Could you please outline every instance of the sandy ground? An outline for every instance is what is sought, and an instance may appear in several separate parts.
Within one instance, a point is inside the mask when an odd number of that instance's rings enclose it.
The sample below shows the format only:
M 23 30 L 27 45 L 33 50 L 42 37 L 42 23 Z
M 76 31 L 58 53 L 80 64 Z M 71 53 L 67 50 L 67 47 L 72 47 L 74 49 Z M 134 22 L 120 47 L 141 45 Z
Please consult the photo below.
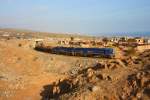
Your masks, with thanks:
M 51 56 L 47 55 L 48 54 L 39 53 L 35 51 L 28 49 L 26 49 L 22 47 L 18 47 L 16 40 L 14 44 L 13 41 L 8 41 L 6 42 L 1 42 L 0 45 L 0 77 L 1 75 L 0 84 L 0 97 L 3 99 L 10 99 L 10 98 L 15 100 L 18 98 L 24 99 L 26 100 L 28 98 L 36 98 L 40 99 L 40 92 L 42 88 L 43 85 L 46 84 L 50 83 L 60 77 L 64 77 L 63 75 L 59 75 L 56 73 L 51 73 L 47 72 L 48 70 L 47 66 L 53 67 L 48 64 L 51 64 Z
M 32 42 L 25 40 L 8 40 L 6 41 L 1 41 L 0 44 L 0 100 L 39 100 L 44 99 L 42 100 L 55 99 L 61 99 L 65 100 L 67 99 L 74 100 L 72 99 L 81 100 L 94 100 L 101 99 L 106 100 L 115 99 L 113 100 L 120 99 L 129 99 L 132 95 L 129 93 L 125 93 L 130 89 L 123 91 L 122 89 L 127 86 L 124 84 L 129 80 L 127 80 L 129 76 L 136 73 L 147 65 L 149 69 L 150 60 L 149 56 L 150 52 L 145 52 L 140 55 L 140 53 L 132 57 L 124 57 L 116 59 L 91 58 L 83 57 L 75 57 L 60 55 L 49 54 L 36 51 L 29 47 Z M 19 46 L 20 42 L 23 45 Z M 133 97 L 137 97 L 135 94 Z M 130 96 L 125 95 L 127 94 Z M 149 71 L 148 74 L 149 76 Z

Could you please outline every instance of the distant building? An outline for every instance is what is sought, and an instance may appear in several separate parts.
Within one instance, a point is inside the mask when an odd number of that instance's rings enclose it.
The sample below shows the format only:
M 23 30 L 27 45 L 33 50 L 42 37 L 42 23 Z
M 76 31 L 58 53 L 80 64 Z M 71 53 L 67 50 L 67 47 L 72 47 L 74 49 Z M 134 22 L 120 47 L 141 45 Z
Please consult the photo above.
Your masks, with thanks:
M 81 38 L 74 38 L 73 41 L 81 41 Z M 70 40 L 72 40 L 71 38 Z
M 121 37 L 119 40 L 119 42 L 127 42 L 129 38 L 130 37 Z
M 38 46 L 42 46 L 43 45 L 43 41 L 45 40 L 41 39 L 36 39 L 33 41 L 35 41 L 33 45 L 34 45 L 34 47 Z
M 150 39 L 145 39 L 144 42 L 146 44 L 150 44 Z
M 116 37 L 112 37 L 114 38 L 111 38 L 111 42 L 113 42 L 118 43 L 120 39 L 121 38 Z
M 9 37 L 11 35 L 8 34 L 4 34 L 1 36 L 5 37 Z
M 138 44 L 135 38 L 129 38 L 127 41 L 127 46 L 137 46 Z
M 144 38 L 139 37 L 135 38 L 135 39 L 138 45 L 139 44 L 144 44 Z
M 137 50 L 141 52 L 145 51 L 146 50 L 150 50 L 150 45 L 146 44 L 148 45 L 141 45 L 137 46 Z

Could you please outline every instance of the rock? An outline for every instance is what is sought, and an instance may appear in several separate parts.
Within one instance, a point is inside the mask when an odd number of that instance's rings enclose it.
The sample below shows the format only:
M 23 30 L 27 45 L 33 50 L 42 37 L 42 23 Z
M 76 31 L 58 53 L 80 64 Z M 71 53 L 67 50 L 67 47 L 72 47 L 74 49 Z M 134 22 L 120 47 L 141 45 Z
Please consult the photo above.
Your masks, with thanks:
M 137 79 L 141 79 L 141 72 L 137 73 L 136 77 Z
M 71 75 L 77 75 L 79 70 L 78 68 L 75 68 L 71 70 Z
M 86 71 L 89 72 L 93 72 L 93 69 L 90 68 Z
M 108 68 L 114 70 L 112 69 L 116 69 L 118 65 L 117 65 L 113 63 L 111 64 L 109 64 Z
M 131 98 L 130 96 L 131 100 L 140 100 L 136 98 L 137 97 L 131 96 Z
M 112 80 L 110 76 L 108 76 L 107 75 L 106 80 L 111 81 Z
M 59 94 L 60 93 L 60 89 L 59 86 L 54 86 L 53 89 L 53 95 Z
M 100 90 L 100 87 L 98 86 L 93 86 L 92 88 L 92 92 L 96 92 Z
M 99 74 L 97 74 L 96 77 L 102 80 L 103 80 L 103 75 Z
M 94 70 L 101 69 L 105 69 L 105 65 L 101 64 L 102 63 L 97 63 L 93 68 Z
M 139 100 L 147 98 L 146 97 L 144 93 L 145 93 L 144 91 L 147 87 L 148 89 L 150 85 L 149 84 L 150 80 L 149 76 L 149 72 L 147 71 L 150 69 L 148 69 L 144 70 L 146 69 L 138 71 L 136 74 L 129 75 L 127 81 L 126 79 L 125 85 L 123 89 L 123 94 L 125 95 L 125 99 L 131 98 L 131 100 L 133 100 L 133 97 L 135 100 Z M 146 92 L 149 94 L 150 92 Z
M 87 70 L 87 71 L 88 76 L 87 74 L 88 78 L 92 77 L 94 74 L 94 72 L 91 68 Z
M 150 80 L 150 79 L 146 78 L 147 77 L 143 77 L 141 80 L 141 87 L 143 87 L 147 85 Z
M 127 96 L 124 92 L 123 95 L 120 97 L 124 100 L 128 97 Z
M 75 78 L 77 79 L 74 79 L 72 84 L 74 85 L 78 84 L 79 80 L 80 79 Z
M 136 97 L 139 99 L 143 98 L 142 97 L 142 92 L 141 94 L 140 92 L 136 94 Z

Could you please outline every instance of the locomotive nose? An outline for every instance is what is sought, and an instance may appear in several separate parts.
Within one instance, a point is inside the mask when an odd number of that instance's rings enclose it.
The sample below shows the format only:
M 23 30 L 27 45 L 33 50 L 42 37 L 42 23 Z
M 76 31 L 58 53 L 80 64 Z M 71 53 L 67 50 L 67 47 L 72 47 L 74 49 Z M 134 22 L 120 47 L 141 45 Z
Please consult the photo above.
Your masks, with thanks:
M 112 48 L 112 53 L 115 54 L 115 50 L 113 49 Z
M 116 50 L 112 49 L 112 54 L 114 58 L 115 56 L 115 51 Z

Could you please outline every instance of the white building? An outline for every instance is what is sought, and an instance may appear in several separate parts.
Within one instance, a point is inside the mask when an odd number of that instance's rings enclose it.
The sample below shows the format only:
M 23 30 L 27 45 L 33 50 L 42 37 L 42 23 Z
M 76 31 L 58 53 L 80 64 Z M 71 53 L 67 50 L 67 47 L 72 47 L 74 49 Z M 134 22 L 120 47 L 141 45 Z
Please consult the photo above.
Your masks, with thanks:
M 121 38 L 114 37 L 111 39 L 111 43 L 112 42 L 118 43 L 120 39 Z
M 150 39 L 145 39 L 145 44 L 150 44 Z

